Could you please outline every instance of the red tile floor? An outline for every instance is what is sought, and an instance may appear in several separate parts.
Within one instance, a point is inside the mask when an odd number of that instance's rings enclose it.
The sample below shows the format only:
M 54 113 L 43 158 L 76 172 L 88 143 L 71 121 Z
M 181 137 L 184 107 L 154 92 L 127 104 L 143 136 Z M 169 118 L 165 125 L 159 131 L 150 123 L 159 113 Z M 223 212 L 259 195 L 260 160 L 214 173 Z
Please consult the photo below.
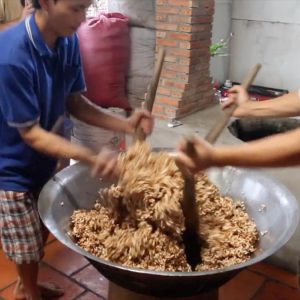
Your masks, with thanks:
M 46 247 L 46 254 L 43 262 L 41 266 L 40 279 L 46 281 L 57 282 L 65 289 L 66 293 L 60 300 L 101 300 L 105 300 L 107 296 L 108 283 L 106 279 L 99 274 L 85 259 L 74 252 L 65 247 L 59 242 L 52 237 L 50 237 Z M 300 294 L 298 276 L 268 264 L 264 263 L 259 263 L 241 272 L 219 290 L 219 300 L 300 300 Z M 12 293 L 16 280 L 17 275 L 12 263 L 5 258 L 2 251 L 0 249 L 0 300 L 13 300 Z

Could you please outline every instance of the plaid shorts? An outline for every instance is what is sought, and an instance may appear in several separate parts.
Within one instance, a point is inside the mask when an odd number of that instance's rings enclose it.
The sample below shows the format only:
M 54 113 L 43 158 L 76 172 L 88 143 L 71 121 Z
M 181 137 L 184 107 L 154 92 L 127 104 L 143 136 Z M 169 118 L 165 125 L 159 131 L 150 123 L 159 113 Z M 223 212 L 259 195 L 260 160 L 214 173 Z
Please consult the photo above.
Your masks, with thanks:
M 39 262 L 43 256 L 43 243 L 42 226 L 37 209 L 37 198 L 32 193 L 26 192 L 16 192 L 0 190 L 0 236 L 3 250 L 8 258 L 18 264 L 35 262 Z

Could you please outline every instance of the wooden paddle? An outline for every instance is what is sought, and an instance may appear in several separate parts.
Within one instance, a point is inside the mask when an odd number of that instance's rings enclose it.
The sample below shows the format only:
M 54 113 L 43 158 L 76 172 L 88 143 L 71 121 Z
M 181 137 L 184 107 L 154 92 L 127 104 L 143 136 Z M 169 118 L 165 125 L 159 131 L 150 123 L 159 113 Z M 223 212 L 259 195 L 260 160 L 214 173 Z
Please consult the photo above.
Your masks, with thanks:
M 164 60 L 165 56 L 165 52 L 164 48 L 160 48 L 158 53 L 158 57 L 157 61 L 155 65 L 153 76 L 147 90 L 145 101 L 145 109 L 146 109 L 150 112 L 152 111 L 153 105 L 155 100 L 157 88 L 159 83 L 161 73 Z M 146 136 L 141 126 L 138 126 L 138 127 L 134 135 L 134 141 L 138 140 L 142 141 L 145 140 Z
M 185 247 L 185 251 L 188 263 L 191 265 L 192 271 L 201 261 L 201 247 L 203 243 L 199 235 L 199 216 L 196 203 L 195 184 L 195 176 L 183 171 L 184 182 L 183 195 L 182 208 L 185 219 L 185 230 L 183 234 L 183 240 Z M 208 133 L 205 138 L 209 143 L 214 143 L 227 125 L 229 120 L 237 106 L 235 103 L 223 111 L 225 112 Z M 262 65 L 257 64 L 249 73 L 243 82 L 242 86 L 247 90 L 255 78 Z M 193 138 L 187 138 L 187 154 L 192 157 L 197 154 L 194 147 Z
M 204 139 L 210 143 L 214 143 L 227 125 L 233 113 L 237 107 L 238 106 L 235 102 L 228 107 L 229 108 L 224 109 L 222 116 L 218 120 L 212 128 L 208 133 Z M 254 80 L 257 74 L 261 67 L 261 64 L 256 64 L 249 72 L 244 80 L 242 84 L 242 88 L 243 86 L 245 90 L 249 90 L 248 89 Z

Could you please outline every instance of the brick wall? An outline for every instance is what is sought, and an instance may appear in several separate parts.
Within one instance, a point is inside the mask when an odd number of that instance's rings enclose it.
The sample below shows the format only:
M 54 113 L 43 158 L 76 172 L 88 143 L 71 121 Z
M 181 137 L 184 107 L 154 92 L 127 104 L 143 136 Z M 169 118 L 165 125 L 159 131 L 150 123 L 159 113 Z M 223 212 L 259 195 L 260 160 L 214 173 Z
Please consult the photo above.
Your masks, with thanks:
M 213 90 L 209 70 L 209 64 L 210 60 L 209 47 L 211 43 L 212 27 L 212 22 L 214 10 L 214 0 L 156 0 L 157 47 L 165 46 L 166 52 L 166 57 L 162 74 L 153 111 L 157 117 L 165 119 L 179 118 L 190 114 L 207 106 L 213 102 Z

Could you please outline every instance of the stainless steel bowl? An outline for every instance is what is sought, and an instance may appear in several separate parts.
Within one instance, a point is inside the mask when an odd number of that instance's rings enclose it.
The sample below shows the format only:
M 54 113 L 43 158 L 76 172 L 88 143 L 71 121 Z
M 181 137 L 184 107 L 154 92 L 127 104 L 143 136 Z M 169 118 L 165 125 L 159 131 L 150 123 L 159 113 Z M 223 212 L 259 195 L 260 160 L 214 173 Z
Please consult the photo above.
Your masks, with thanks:
M 280 183 L 256 170 L 237 169 L 229 167 L 221 169 L 211 169 L 208 173 L 211 180 L 218 186 L 222 193 L 230 196 L 237 200 L 243 200 L 250 216 L 255 220 L 258 230 L 262 233 L 259 244 L 259 248 L 250 260 L 244 263 L 220 270 L 203 272 L 161 272 L 130 268 L 100 259 L 82 249 L 74 243 L 68 234 L 70 217 L 74 210 L 81 208 L 89 209 L 93 207 L 99 188 L 113 184 L 111 182 L 92 179 L 87 168 L 79 163 L 65 169 L 53 177 L 44 187 L 40 195 L 38 206 L 42 220 L 50 231 L 58 240 L 71 249 L 84 256 L 106 277 L 113 282 L 125 288 L 137 292 L 154 296 L 175 297 L 196 295 L 208 290 L 218 287 L 230 279 L 239 271 L 270 256 L 285 244 L 290 238 L 297 227 L 299 210 L 295 197 Z

